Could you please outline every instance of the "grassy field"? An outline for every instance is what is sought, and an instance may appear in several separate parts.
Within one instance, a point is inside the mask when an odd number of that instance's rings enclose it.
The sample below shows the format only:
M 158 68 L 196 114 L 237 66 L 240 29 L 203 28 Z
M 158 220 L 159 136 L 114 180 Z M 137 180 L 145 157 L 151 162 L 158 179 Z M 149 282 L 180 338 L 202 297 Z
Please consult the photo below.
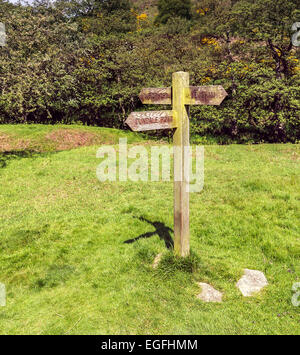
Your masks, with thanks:
M 300 307 L 294 307 L 291 302 L 293 282 L 300 282 L 300 145 L 205 146 L 205 189 L 200 193 L 191 194 L 190 200 L 192 256 L 184 261 L 175 259 L 157 234 L 127 245 L 124 241 L 155 230 L 154 226 L 145 219 L 173 228 L 173 186 L 171 182 L 124 183 L 99 183 L 95 172 L 100 160 L 95 157 L 98 146 L 103 143 L 116 144 L 120 136 L 127 136 L 129 143 L 144 144 L 148 147 L 153 143 L 135 134 L 106 129 L 75 126 L 4 126 L 0 127 L 0 206 L 0 281 L 7 287 L 7 306 L 0 308 L 0 334 L 300 334 Z M 243 273 L 244 267 L 264 271 L 270 285 L 253 298 L 243 298 L 235 285 Z M 223 304 L 207 304 L 196 298 L 200 290 L 196 282 L 207 282 L 224 293 Z M 160 266 L 154 270 L 151 266 L 156 255 L 161 252 L 165 253 Z

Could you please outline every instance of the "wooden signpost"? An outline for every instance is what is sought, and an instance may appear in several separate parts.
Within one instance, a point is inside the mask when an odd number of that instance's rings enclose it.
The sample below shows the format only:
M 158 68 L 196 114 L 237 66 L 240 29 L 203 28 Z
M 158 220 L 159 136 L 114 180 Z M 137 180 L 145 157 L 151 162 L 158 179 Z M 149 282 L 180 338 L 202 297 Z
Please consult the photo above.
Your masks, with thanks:
M 134 131 L 140 131 L 160 129 L 176 128 L 173 139 L 174 147 L 174 247 L 176 255 L 183 256 L 188 256 L 190 252 L 189 237 L 189 193 L 188 191 L 189 179 L 187 172 L 189 172 L 189 159 L 185 157 L 185 147 L 189 147 L 189 122 L 188 109 L 185 105 L 220 105 L 227 94 L 222 86 L 211 86 L 189 87 L 189 73 L 183 72 L 175 72 L 172 78 L 172 88 L 147 88 L 142 90 L 139 96 L 141 100 L 144 104 L 173 104 L 172 111 L 158 111 L 132 112 L 125 122 Z

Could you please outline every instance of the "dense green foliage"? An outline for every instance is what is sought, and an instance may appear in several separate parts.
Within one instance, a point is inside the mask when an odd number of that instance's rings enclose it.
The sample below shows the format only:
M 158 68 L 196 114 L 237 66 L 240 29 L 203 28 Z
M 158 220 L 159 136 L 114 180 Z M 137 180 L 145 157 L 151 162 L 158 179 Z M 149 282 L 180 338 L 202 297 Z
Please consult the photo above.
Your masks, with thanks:
M 180 17 L 182 18 L 191 19 L 191 0 L 159 0 L 158 3 L 158 9 L 159 13 L 157 17 L 156 18 L 156 23 L 160 23 L 165 24 L 171 19 L 175 17 Z
M 0 47 L 0 123 L 66 123 L 81 122 L 85 124 L 124 128 L 124 120 L 130 111 L 154 108 L 142 106 L 137 95 L 142 87 L 170 86 L 172 72 L 180 70 L 190 71 L 192 85 L 207 85 L 222 84 L 229 94 L 220 107 L 194 107 L 191 111 L 192 134 L 195 142 L 200 135 L 202 140 L 213 138 L 222 143 L 233 141 L 240 142 L 295 142 L 300 140 L 300 49 L 291 45 L 291 25 L 299 19 L 300 0 L 288 0 L 273 1 L 257 0 L 213 0 L 191 1 L 190 18 L 182 13 L 169 11 L 168 19 L 164 20 L 159 16 L 169 7 L 161 7 L 156 11 L 155 2 L 132 1 L 60 0 L 52 6 L 45 0 L 30 6 L 13 5 L 0 0 L 0 21 L 5 22 L 8 36 L 6 47 Z M 166 23 L 159 25 L 154 22 L 157 18 Z M 173 3 L 173 1 L 160 1 L 159 5 Z
M 97 4 L 99 4 L 101 8 L 109 12 L 121 10 L 126 11 L 130 10 L 130 4 L 129 0 L 95 0 L 96 6 L 97 8 Z

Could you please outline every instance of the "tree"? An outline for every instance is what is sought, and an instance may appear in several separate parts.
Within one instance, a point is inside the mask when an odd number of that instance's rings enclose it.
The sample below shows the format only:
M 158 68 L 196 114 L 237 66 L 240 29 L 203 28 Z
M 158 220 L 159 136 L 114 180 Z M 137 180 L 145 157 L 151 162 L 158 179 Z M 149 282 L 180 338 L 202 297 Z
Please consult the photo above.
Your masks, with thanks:
M 252 48 L 256 48 L 256 52 L 266 56 L 271 56 L 275 66 L 276 79 L 279 79 L 290 76 L 292 68 L 288 59 L 293 48 L 291 41 L 292 33 L 291 28 L 293 23 L 299 19 L 300 11 L 300 0 L 279 0 L 275 1 L 271 0 L 204 0 L 197 2 L 209 10 L 205 16 L 200 16 L 199 21 L 199 26 L 202 32 L 217 38 L 226 43 L 228 57 L 232 62 L 234 57 L 231 51 L 231 43 L 235 42 L 237 38 L 243 38 L 245 41 L 244 47 L 248 47 L 248 51 Z M 240 60 L 240 53 L 236 53 L 236 57 Z M 240 47 L 239 50 L 245 50 Z M 264 55 L 261 50 L 265 51 Z
M 267 141 L 286 141 L 290 139 L 296 140 L 300 130 L 299 111 L 299 90 L 297 86 L 299 81 L 299 50 L 292 46 L 291 39 L 292 35 L 291 26 L 299 17 L 300 0 L 279 0 L 275 2 L 271 0 L 202 0 L 195 3 L 197 24 L 193 30 L 193 35 L 198 37 L 201 45 L 201 39 L 215 40 L 219 45 L 219 49 L 212 53 L 216 61 L 216 71 L 206 76 L 216 80 L 225 79 L 226 85 L 231 84 L 226 88 L 230 98 L 230 107 L 226 108 L 226 101 L 223 106 L 224 120 L 220 126 L 220 136 L 228 135 L 232 137 L 253 137 Z M 215 134 L 217 125 L 213 130 Z M 215 119 L 214 124 L 219 121 Z M 217 112 L 214 113 L 217 118 Z
M 300 0 L 278 0 L 274 2 L 270 0 L 256 0 L 254 4 L 249 1 L 241 1 L 234 10 L 234 14 L 237 24 L 240 28 L 240 32 L 252 41 L 264 41 L 261 43 L 265 43 L 275 62 L 275 66 L 276 76 L 278 79 L 290 76 L 291 74 L 291 67 L 289 64 L 288 58 L 293 47 L 291 41 L 291 30 L 292 24 L 296 21 L 299 16 Z M 247 19 L 246 24 L 241 22 Z
M 191 19 L 191 0 L 159 0 L 158 5 L 159 14 L 156 18 L 155 22 L 158 23 L 165 24 L 171 19 L 175 17 L 179 17 L 187 19 Z
M 131 5 L 129 0 L 55 0 L 55 6 L 63 8 L 69 16 L 74 17 L 94 17 L 95 13 L 99 13 L 99 11 L 103 11 L 107 14 L 116 12 L 120 12 L 127 13 L 130 11 Z M 37 1 L 42 1 L 44 0 L 34 0 Z M 50 1 L 46 0 L 45 1 Z
M 114 11 L 123 10 L 123 11 L 130 10 L 130 4 L 129 0 L 96 0 L 95 3 L 100 5 L 100 7 L 110 12 Z

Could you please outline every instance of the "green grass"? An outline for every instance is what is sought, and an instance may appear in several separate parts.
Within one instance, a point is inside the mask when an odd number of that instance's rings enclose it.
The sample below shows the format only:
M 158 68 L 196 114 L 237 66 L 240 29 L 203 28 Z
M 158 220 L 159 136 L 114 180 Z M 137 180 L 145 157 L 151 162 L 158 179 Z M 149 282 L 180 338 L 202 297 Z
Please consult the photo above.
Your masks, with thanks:
M 16 149 L 0 153 L 1 208 L 0 219 L 0 281 L 7 287 L 7 307 L 0 307 L 0 334 L 300 334 L 300 307 L 294 307 L 291 302 L 293 282 L 300 282 L 300 145 L 205 146 L 205 189 L 190 196 L 191 243 L 192 256 L 185 260 L 176 259 L 157 235 L 128 244 L 123 243 L 155 228 L 137 217 L 160 222 L 173 229 L 173 187 L 171 182 L 125 183 L 99 183 L 95 173 L 100 160 L 96 158 L 97 144 L 59 152 L 45 138 L 49 131 L 62 128 L 55 126 L 20 126 L 0 126 L 0 134 L 8 134 L 11 140 L 25 139 L 31 142 L 34 149 Z M 270 283 L 259 295 L 251 298 L 243 298 L 234 285 L 243 273 L 244 268 L 262 270 Z M 143 141 L 148 148 L 151 143 L 130 132 L 75 126 L 76 130 L 91 130 L 104 141 L 117 143 L 119 136 L 128 136 L 131 143 Z M 201 291 L 195 282 L 207 282 L 225 294 L 223 304 L 206 304 L 195 297 Z M 156 255 L 164 251 L 164 256 L 159 268 L 154 270 L 151 265 Z

